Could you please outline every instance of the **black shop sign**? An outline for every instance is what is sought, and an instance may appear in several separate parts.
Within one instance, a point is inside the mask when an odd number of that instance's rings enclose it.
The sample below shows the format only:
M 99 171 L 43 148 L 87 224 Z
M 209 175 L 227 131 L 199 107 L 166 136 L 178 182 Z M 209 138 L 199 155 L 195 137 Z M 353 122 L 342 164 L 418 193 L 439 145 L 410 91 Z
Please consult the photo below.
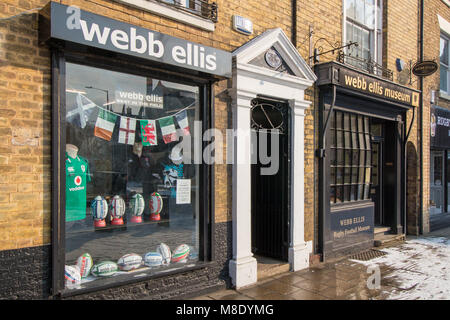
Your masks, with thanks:
M 64 41 L 93 47 L 166 64 L 180 67 L 227 78 L 231 78 L 231 53 L 211 47 L 206 46 L 119 21 L 82 10 L 74 6 L 67 6 L 51 1 L 40 13 L 40 42 L 45 42 L 49 40 Z

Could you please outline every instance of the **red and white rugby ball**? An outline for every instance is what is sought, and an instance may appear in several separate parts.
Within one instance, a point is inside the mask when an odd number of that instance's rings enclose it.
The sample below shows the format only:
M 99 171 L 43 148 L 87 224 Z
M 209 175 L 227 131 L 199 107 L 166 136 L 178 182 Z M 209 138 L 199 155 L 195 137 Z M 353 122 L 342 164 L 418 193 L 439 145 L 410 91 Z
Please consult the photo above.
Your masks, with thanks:
M 163 201 L 161 196 L 159 193 L 155 192 L 153 192 L 150 197 L 150 213 L 153 215 L 158 215 L 162 210 L 163 205 Z
M 76 266 L 72 266 L 66 265 L 65 268 L 65 277 L 66 283 L 73 284 L 77 284 L 81 282 L 81 278 L 80 269 Z
M 87 277 L 90 273 L 91 269 L 93 265 L 93 260 L 90 254 L 89 253 L 85 253 L 81 255 L 77 260 L 76 266 L 79 268 L 80 272 L 81 278 L 83 278 Z
M 120 270 L 124 271 L 128 271 L 136 269 L 140 267 L 141 267 L 143 260 L 141 256 L 137 254 L 133 253 L 129 254 L 127 254 L 121 257 L 117 262 L 117 264 Z
M 189 246 L 185 244 L 180 244 L 173 252 L 171 261 L 174 262 L 185 262 L 188 256 L 190 251 L 190 247 Z

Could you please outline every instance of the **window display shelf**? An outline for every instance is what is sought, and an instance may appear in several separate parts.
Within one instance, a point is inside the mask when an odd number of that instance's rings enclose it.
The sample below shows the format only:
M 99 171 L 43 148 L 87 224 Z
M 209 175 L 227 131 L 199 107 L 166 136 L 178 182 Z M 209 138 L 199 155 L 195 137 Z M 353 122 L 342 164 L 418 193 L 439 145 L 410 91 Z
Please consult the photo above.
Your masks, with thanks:
M 135 228 L 143 226 L 158 225 L 162 226 L 167 225 L 167 226 L 171 223 L 175 223 L 179 224 L 180 222 L 187 221 L 191 221 L 194 219 L 191 217 L 185 217 L 187 218 L 182 218 L 162 219 L 158 221 L 144 221 L 141 223 L 131 223 L 133 222 L 126 223 L 125 221 L 123 225 L 107 225 L 104 227 L 93 227 L 93 220 L 91 226 L 82 226 L 78 229 L 66 231 L 66 235 L 96 232 L 117 230 L 131 228 Z

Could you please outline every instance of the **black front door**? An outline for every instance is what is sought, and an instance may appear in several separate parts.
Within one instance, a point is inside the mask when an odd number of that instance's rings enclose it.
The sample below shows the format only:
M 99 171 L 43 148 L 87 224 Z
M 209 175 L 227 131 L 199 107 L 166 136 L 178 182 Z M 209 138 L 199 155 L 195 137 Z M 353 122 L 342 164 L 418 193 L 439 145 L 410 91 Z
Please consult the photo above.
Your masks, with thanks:
M 252 250 L 253 254 L 284 260 L 288 260 L 289 234 L 289 186 L 290 178 L 289 159 L 290 155 L 289 148 L 289 106 L 283 102 L 259 99 L 254 99 L 252 103 L 252 137 L 253 153 L 251 174 L 252 180 Z M 275 157 L 278 157 L 278 168 L 274 165 Z M 269 155 L 270 163 L 265 159 L 264 154 Z M 271 172 L 263 172 L 272 166 Z

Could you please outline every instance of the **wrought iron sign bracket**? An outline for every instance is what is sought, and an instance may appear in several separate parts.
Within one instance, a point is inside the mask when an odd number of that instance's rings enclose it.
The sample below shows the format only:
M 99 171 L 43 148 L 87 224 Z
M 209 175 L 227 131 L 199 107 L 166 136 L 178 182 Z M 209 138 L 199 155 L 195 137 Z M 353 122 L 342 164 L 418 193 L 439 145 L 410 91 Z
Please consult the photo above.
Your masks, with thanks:
M 343 45 L 338 41 L 333 44 L 327 40 L 328 39 L 321 37 L 323 38 L 320 38 L 315 42 L 314 47 L 313 55 L 309 57 L 309 59 L 313 59 L 314 64 L 319 62 L 319 56 L 330 53 L 334 54 L 336 51 L 339 52 L 343 51 L 343 49 L 348 47 L 349 48 L 352 46 L 358 47 L 358 43 L 356 42 L 351 41 L 347 44 Z M 323 46 L 316 47 L 317 45 L 320 41 L 325 41 L 331 49 L 324 52 L 323 50 L 324 50 Z M 311 32 L 309 36 L 312 36 Z

